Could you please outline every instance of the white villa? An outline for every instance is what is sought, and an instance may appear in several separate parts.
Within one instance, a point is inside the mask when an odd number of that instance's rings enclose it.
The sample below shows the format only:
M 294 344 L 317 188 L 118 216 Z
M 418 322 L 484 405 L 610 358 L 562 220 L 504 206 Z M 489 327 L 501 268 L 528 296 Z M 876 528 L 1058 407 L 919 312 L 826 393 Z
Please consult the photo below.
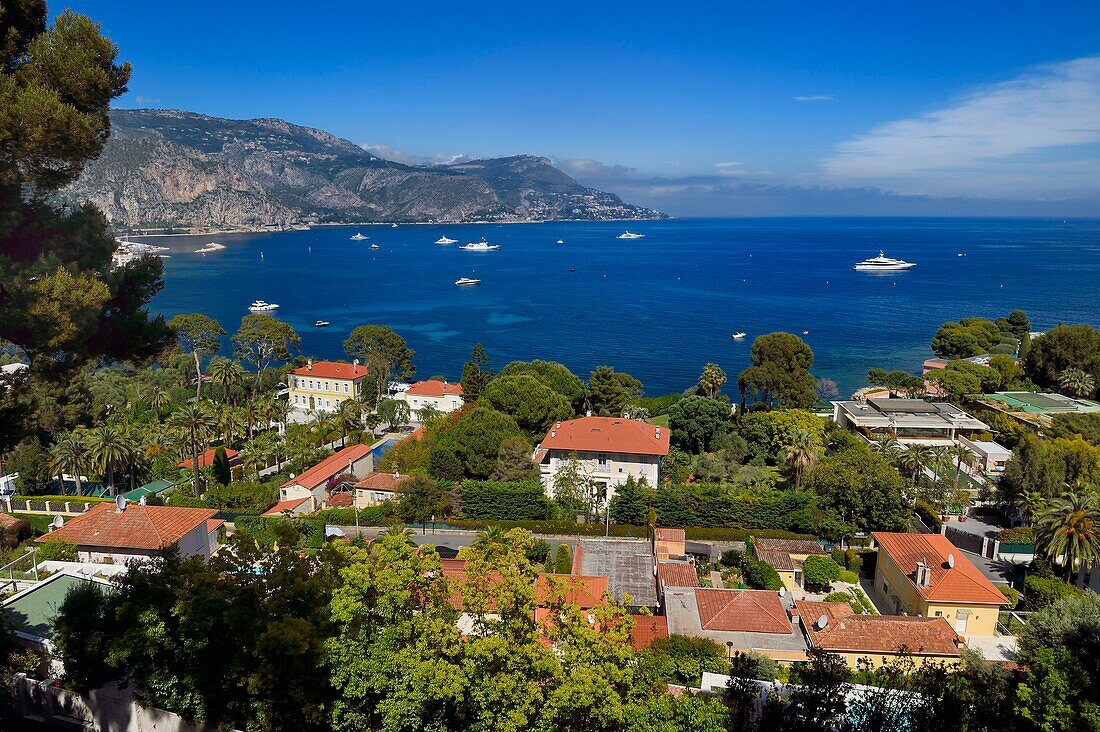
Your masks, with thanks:
M 393 398 L 407 402 L 415 420 L 417 411 L 427 406 L 432 406 L 440 412 L 446 414 L 461 408 L 464 404 L 462 384 L 458 383 L 454 384 L 444 381 L 428 380 L 414 383 Z
M 607 490 L 607 498 L 614 494 L 614 488 L 625 483 L 629 477 L 644 478 L 652 487 L 658 484 L 660 459 L 668 454 L 670 445 L 670 430 L 649 423 L 625 418 L 584 417 L 554 424 L 534 451 L 533 460 L 539 467 L 541 479 L 548 493 L 552 493 L 554 478 L 559 468 L 575 457 L 586 474 L 599 489 Z
M 832 401 L 834 422 L 841 428 L 858 433 L 870 440 L 890 436 L 905 444 L 952 445 L 961 437 L 972 437 L 981 432 L 986 432 L 990 429 L 988 425 L 959 408 L 949 403 L 933 403 L 918 399 L 871 398 L 864 400 Z

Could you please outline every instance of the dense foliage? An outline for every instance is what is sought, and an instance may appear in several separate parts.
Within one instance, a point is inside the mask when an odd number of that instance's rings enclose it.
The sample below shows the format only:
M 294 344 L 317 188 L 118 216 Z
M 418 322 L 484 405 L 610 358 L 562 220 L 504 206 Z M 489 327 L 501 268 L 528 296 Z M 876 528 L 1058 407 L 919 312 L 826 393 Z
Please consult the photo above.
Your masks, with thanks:
M 462 513 L 465 518 L 479 520 L 512 520 L 516 521 L 529 520 L 537 521 L 550 519 L 553 515 L 550 502 L 541 483 L 534 481 L 515 483 L 476 481 L 464 481 L 460 490 L 460 498 Z

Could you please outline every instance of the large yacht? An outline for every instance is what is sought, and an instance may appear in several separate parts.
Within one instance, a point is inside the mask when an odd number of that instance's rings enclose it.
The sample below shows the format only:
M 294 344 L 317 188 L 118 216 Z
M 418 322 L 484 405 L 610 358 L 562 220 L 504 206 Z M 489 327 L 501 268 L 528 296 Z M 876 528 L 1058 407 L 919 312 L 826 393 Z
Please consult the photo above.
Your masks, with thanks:
M 472 242 L 458 248 L 469 251 L 490 251 L 499 249 L 501 245 L 494 244 L 490 244 L 484 239 L 481 241 L 476 243 Z
M 903 260 L 886 257 L 881 249 L 878 256 L 864 260 L 855 264 L 854 269 L 858 271 L 900 271 L 910 269 L 916 265 Z
M 640 239 L 646 236 L 643 234 L 634 233 L 626 231 L 622 234 L 618 235 L 617 239 L 623 239 L 627 240 Z
M 256 300 L 249 306 L 249 310 L 253 312 L 268 312 L 276 310 L 280 307 L 278 304 L 269 303 L 262 300 Z
M 349 239 L 356 241 L 362 241 L 371 238 L 358 232 Z
M 450 238 L 444 235 L 433 243 L 438 244 L 444 245 L 457 243 L 458 240 Z
M 478 285 L 481 281 L 480 279 L 472 278 L 462 277 L 455 281 L 455 285 L 461 286 L 472 285 Z

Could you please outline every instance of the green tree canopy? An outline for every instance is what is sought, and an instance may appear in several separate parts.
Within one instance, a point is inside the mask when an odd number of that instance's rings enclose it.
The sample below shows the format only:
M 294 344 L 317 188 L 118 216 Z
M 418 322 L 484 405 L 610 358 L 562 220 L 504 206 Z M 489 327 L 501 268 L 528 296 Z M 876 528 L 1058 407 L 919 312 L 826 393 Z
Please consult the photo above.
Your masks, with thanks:
M 815 381 L 809 372 L 814 360 L 813 352 L 808 345 L 795 335 L 783 332 L 775 332 L 755 338 L 750 354 L 751 365 L 740 373 L 738 380 L 743 412 L 750 397 L 767 408 L 779 407 L 806 408 L 816 403 Z
M 678 401 L 669 408 L 669 421 L 672 442 L 682 449 L 695 454 L 712 449 L 718 439 L 729 430 L 730 405 L 704 396 L 689 396 Z
M 622 416 L 627 405 L 635 403 L 642 396 L 642 383 L 628 374 L 614 371 L 611 367 L 600 365 L 591 373 L 589 381 L 589 399 L 594 412 L 603 416 Z
M 291 326 L 267 314 L 250 314 L 243 317 L 238 330 L 232 338 L 235 356 L 239 359 L 257 368 L 257 383 L 264 370 L 273 363 L 289 360 L 296 351 L 301 339 Z
M 573 406 L 576 414 L 582 409 L 587 392 L 587 388 L 583 381 L 572 373 L 569 369 L 560 363 L 538 360 L 534 360 L 529 362 L 515 361 L 506 365 L 500 372 L 500 377 L 527 374 L 535 376 L 548 386 L 567 398 Z
M 827 520 L 822 532 L 834 539 L 857 531 L 900 531 L 909 525 L 911 518 L 910 507 L 905 497 L 908 483 L 885 457 L 862 444 L 855 444 L 847 450 L 827 457 L 807 473 L 803 483 L 805 488 L 817 495 L 817 504 Z
M 176 337 L 184 351 L 192 354 L 195 366 L 196 382 L 196 398 L 201 397 L 202 370 L 201 365 L 205 358 L 217 354 L 221 347 L 221 339 L 226 333 L 217 321 L 201 313 L 176 315 L 167 325 Z
M 477 343 L 474 347 L 469 360 L 463 365 L 461 381 L 464 400 L 468 402 L 473 402 L 480 398 L 481 393 L 493 376 L 488 357 L 481 343 Z
M 415 373 L 415 367 L 412 362 L 414 351 L 408 347 L 403 338 L 389 327 L 378 325 L 361 325 L 352 330 L 349 336 L 344 342 L 344 348 L 350 358 L 357 359 L 366 365 L 375 386 L 375 401 L 379 401 L 386 392 L 389 382 L 394 379 L 410 380 Z
M 570 418 L 573 414 L 573 409 L 567 398 L 543 383 L 538 377 L 526 373 L 509 376 L 501 376 L 491 381 L 482 392 L 481 400 L 498 411 L 513 417 L 521 429 L 532 439 L 541 439 L 552 424 L 558 421 Z
M 1025 372 L 1036 384 L 1047 389 L 1057 389 L 1059 375 L 1066 369 L 1077 368 L 1092 376 L 1094 385 L 1100 383 L 1100 332 L 1089 325 L 1067 325 L 1061 324 L 1034 339 L 1025 359 Z
M 439 447 L 452 452 L 462 464 L 466 477 L 485 479 L 491 475 L 496 466 L 503 441 L 509 437 L 524 437 L 514 418 L 486 407 L 477 407 L 467 413 L 452 427 L 440 436 Z

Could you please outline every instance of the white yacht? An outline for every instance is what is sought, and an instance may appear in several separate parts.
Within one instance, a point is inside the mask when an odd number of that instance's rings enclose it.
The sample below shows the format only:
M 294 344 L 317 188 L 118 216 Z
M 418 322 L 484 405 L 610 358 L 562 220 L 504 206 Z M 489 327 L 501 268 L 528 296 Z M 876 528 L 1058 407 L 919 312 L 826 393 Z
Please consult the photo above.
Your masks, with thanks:
M 398 224 L 396 223 L 392 223 L 391 226 L 391 228 L 398 228 Z
M 330 322 L 326 320 L 317 320 L 315 323 L 315 327 L 328 327 L 330 324 Z
M 618 235 L 617 239 L 631 240 L 644 238 L 646 236 L 643 234 L 634 233 L 626 231 L 622 234 Z
M 458 240 L 449 238 L 444 235 L 433 243 L 438 244 L 444 245 L 457 243 Z
M 917 265 L 914 263 L 910 263 L 903 260 L 886 257 L 881 249 L 878 256 L 864 260 L 855 264 L 854 269 L 858 271 L 902 271 L 910 269 Z
M 269 303 L 263 300 L 256 300 L 249 306 L 249 310 L 253 312 L 268 312 L 276 310 L 279 308 L 279 304 Z
M 741 340 L 745 339 L 747 334 L 739 331 L 732 334 L 731 337 L 734 340 Z
M 358 232 L 349 239 L 356 241 L 362 241 L 371 238 Z
M 462 277 L 455 281 L 455 285 L 461 286 L 472 285 L 478 285 L 481 281 L 480 279 L 472 278 Z
M 369 248 L 373 250 L 375 250 L 380 249 L 380 245 L 376 243 L 372 243 Z
M 469 251 L 491 251 L 500 249 L 500 245 L 494 244 L 490 244 L 484 239 L 481 241 L 476 243 L 472 242 L 458 248 Z
M 564 241 L 561 239 L 560 239 L 555 243 L 560 244 L 564 244 Z

